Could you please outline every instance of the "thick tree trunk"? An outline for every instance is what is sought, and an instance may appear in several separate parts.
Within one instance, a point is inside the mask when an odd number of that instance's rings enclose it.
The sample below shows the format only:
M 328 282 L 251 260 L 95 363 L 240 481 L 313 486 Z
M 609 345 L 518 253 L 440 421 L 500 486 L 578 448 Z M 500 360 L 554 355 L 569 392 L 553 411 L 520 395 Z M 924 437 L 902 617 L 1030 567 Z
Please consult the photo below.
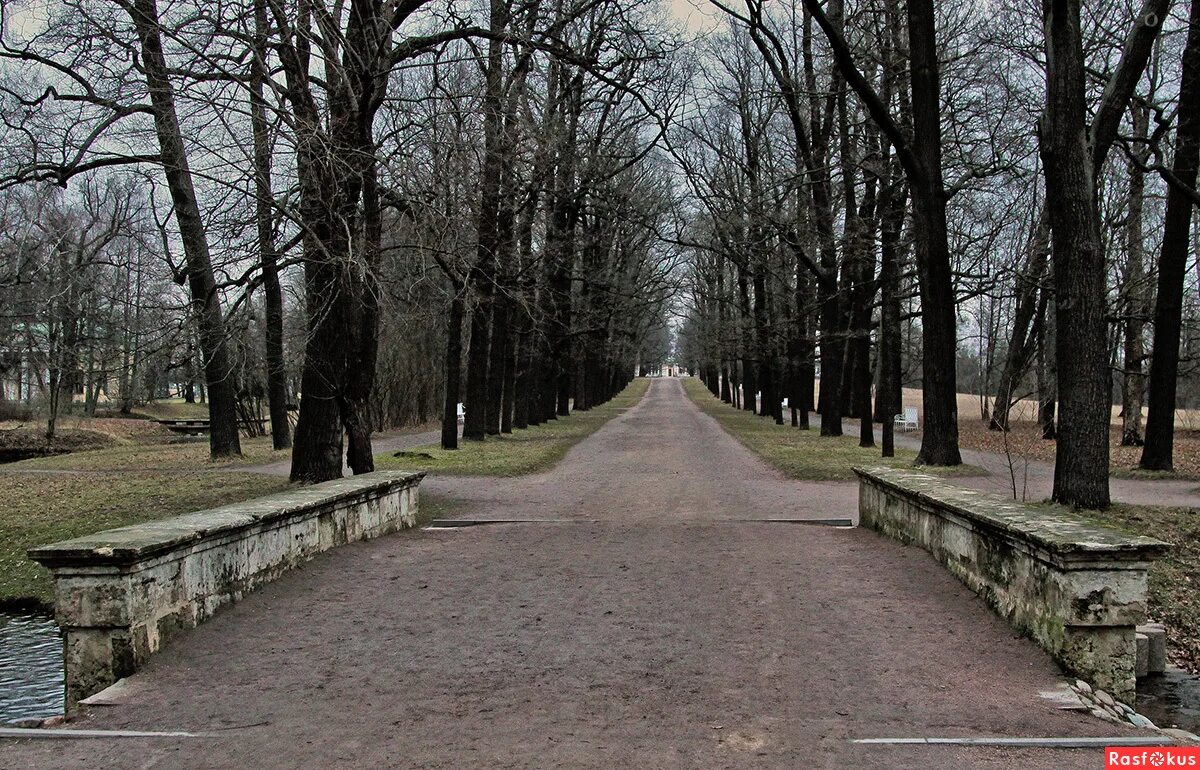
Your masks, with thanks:
M 471 313 L 470 328 L 471 332 L 467 358 L 467 368 L 465 402 L 466 413 L 462 434 L 463 440 L 484 441 L 487 431 L 487 409 L 490 353 L 490 312 L 493 306 L 491 294 L 489 277 L 484 283 L 475 282 L 480 289 Z
M 957 324 L 947 237 L 946 202 L 941 161 L 940 88 L 933 5 L 932 0 L 908 0 L 913 126 L 913 154 L 923 171 L 922 178 L 912 184 L 914 225 L 922 307 L 923 385 L 924 428 L 917 463 L 929 465 L 957 465 L 961 463 L 958 440 L 956 385 Z
M 516 377 L 519 337 L 511 332 L 505 338 L 503 361 L 503 390 L 502 397 L 500 431 L 504 434 L 511 434 L 514 429 L 516 397 Z
M 1149 386 L 1145 442 L 1139 466 L 1148 470 L 1173 470 L 1173 442 L 1184 282 L 1187 260 L 1193 204 L 1185 192 L 1171 185 L 1168 195 L 1159 265 Z M 1195 190 L 1197 181 L 1197 169 L 1200 164 L 1200 0 L 1192 0 L 1189 30 L 1183 58 L 1173 171 L 1180 183 Z
M 820 326 L 820 388 L 817 405 L 821 416 L 820 436 L 843 436 L 841 405 L 842 375 L 843 371 L 844 345 L 840 338 L 840 296 L 838 290 L 835 269 L 818 278 L 818 299 L 820 306 L 819 322 Z M 831 271 L 832 266 L 823 263 L 823 270 Z
M 1047 102 L 1039 128 L 1040 148 L 1045 169 L 1047 198 L 1055 203 L 1050 207 L 1057 329 L 1070 334 L 1059 334 L 1055 352 L 1061 417 L 1058 432 L 1053 499 L 1059 503 L 1093 509 L 1109 505 L 1109 395 L 1105 309 L 1105 267 L 1086 117 L 1085 94 L 1086 74 L 1083 55 L 1079 0 L 1043 0 L 1047 61 Z

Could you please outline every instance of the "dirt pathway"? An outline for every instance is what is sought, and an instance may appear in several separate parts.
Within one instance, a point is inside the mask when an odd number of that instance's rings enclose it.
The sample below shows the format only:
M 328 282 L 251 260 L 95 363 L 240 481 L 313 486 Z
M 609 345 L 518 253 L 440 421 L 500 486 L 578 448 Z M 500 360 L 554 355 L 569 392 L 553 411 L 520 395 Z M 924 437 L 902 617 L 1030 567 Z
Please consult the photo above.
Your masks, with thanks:
M 272 583 L 173 644 L 130 681 L 135 696 L 125 705 L 96 708 L 80 727 L 199 731 L 209 738 L 0 742 L 0 767 L 681 767 L 1080 767 L 1099 767 L 1101 751 L 862 747 L 849 739 L 903 736 L 1097 736 L 1130 731 L 1056 709 L 1037 696 L 1062 680 L 1050 659 L 992 615 L 980 601 L 923 553 L 858 530 L 740 519 L 852 517 L 856 496 L 853 485 L 790 482 L 759 461 L 689 403 L 677 380 L 655 380 L 644 401 L 577 446 L 553 472 L 519 479 L 428 479 L 426 488 L 470 501 L 464 512 L 476 517 L 562 519 L 559 523 L 497 525 L 411 533 L 339 549 Z

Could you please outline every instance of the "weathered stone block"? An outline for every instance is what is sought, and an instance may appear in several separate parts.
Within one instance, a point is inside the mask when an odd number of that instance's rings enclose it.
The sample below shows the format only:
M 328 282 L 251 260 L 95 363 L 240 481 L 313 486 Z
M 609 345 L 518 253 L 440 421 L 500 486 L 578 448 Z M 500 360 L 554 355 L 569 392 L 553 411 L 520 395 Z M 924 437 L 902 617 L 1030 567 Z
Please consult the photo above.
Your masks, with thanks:
M 382 472 L 328 482 L 215 509 L 103 532 L 30 550 L 29 556 L 51 570 L 56 582 L 56 617 L 64 632 L 67 707 L 132 673 L 177 634 L 200 624 L 219 609 L 320 552 L 353 541 L 372 538 L 415 525 L 418 508 L 418 487 L 423 473 Z
M 1064 508 L 1028 505 L 985 493 L 960 488 L 924 473 L 888 468 L 854 469 L 860 478 L 860 524 L 903 542 L 921 546 L 988 602 L 993 609 L 1051 653 L 1064 668 L 1123 699 L 1133 698 L 1137 647 L 1133 627 L 1144 618 L 1147 589 L 1146 571 L 1151 560 L 1161 555 L 1168 544 L 1150 538 L 1136 537 L 1085 522 Z
M 1136 650 L 1135 674 L 1138 679 L 1148 675 L 1149 665 L 1149 638 L 1144 634 L 1135 632 Z
M 1137 626 L 1136 631 L 1147 637 L 1147 675 L 1155 675 L 1164 673 L 1166 669 L 1166 630 L 1164 625 L 1159 623 L 1150 623 Z

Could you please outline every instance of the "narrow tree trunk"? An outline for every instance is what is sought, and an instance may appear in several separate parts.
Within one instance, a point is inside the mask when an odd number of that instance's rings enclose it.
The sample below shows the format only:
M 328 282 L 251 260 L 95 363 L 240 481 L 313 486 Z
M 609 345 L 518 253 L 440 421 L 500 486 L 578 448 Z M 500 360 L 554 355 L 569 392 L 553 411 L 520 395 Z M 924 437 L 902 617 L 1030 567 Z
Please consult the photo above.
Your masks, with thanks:
M 254 0 L 255 48 L 251 66 L 251 93 L 250 97 L 255 176 L 257 234 L 264 293 L 265 358 L 268 402 L 273 448 L 277 450 L 291 448 L 291 431 L 287 409 L 286 370 L 284 360 L 283 329 L 283 301 L 273 229 L 273 195 L 271 183 L 271 155 L 268 132 L 269 128 L 263 91 L 267 74 L 266 58 L 268 26 L 266 0 Z
M 445 386 L 441 427 L 441 448 L 448 450 L 458 450 L 458 408 L 461 385 L 462 345 L 462 328 L 464 320 L 464 301 L 461 288 L 456 286 L 451 301 L 448 316 L 445 370 Z
M 1012 320 L 1011 335 L 1004 366 L 997 387 L 997 394 L 989 425 L 990 430 L 1008 430 L 1008 421 L 1013 402 L 1013 395 L 1020 381 L 1027 371 L 1036 343 L 1031 330 L 1044 291 L 1041 285 L 1046 279 L 1046 268 L 1050 245 L 1050 222 L 1048 210 L 1044 207 L 1031 243 L 1029 256 L 1025 270 L 1017 275 L 1017 306 Z
M 1057 389 L 1053 355 L 1047 356 L 1045 351 L 1054 349 L 1053 316 L 1047 316 L 1047 303 L 1044 299 L 1040 304 L 1038 311 L 1039 321 L 1038 325 L 1039 332 L 1036 355 L 1038 404 L 1037 417 L 1043 440 L 1055 440 L 1057 436 L 1056 413 Z
M 1137 159 L 1128 162 L 1129 186 L 1125 232 L 1127 261 L 1121 293 L 1124 316 L 1122 407 L 1123 423 L 1121 445 L 1126 446 L 1143 446 L 1142 430 L 1144 335 L 1145 292 L 1143 212 L 1144 174 L 1140 167 L 1148 160 L 1148 148 L 1135 144 L 1131 150 Z M 1131 115 L 1135 138 L 1146 139 L 1148 132 L 1148 109 L 1136 101 L 1131 107 Z
M 163 166 L 184 251 L 192 306 L 198 321 L 208 395 L 210 420 L 210 451 L 214 458 L 241 455 L 231 360 L 203 221 L 197 201 L 175 105 L 175 100 L 160 36 L 158 9 L 155 0 L 135 0 L 129 10 L 139 38 L 142 65 L 153 109 L 155 127 Z

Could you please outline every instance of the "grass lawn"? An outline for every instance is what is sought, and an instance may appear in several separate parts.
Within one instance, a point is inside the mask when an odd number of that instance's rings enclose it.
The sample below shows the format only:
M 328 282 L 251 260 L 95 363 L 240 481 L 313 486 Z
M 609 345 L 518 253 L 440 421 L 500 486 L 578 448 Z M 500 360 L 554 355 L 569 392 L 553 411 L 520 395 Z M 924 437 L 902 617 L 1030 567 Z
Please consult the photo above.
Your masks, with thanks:
M 1105 511 L 1088 511 L 1080 513 L 1095 521 L 1130 533 L 1158 538 L 1172 544 L 1165 557 L 1154 563 L 1149 572 L 1149 618 L 1167 626 L 1169 653 L 1173 662 L 1194 672 L 1200 671 L 1200 587 L 1200 511 L 1192 509 L 1115 504 Z
M 273 451 L 270 437 L 241 438 L 242 457 L 215 462 L 210 459 L 207 436 L 196 439 L 169 443 L 118 446 L 104 449 L 76 452 L 64 455 L 37 458 L 6 465 L 12 469 L 75 470 L 91 471 L 122 470 L 187 471 L 218 468 L 233 468 L 240 465 L 259 465 L 290 459 L 290 450 Z
M 375 455 L 377 469 L 400 470 L 424 470 L 447 475 L 515 476 L 547 470 L 561 460 L 572 446 L 594 432 L 611 419 L 637 404 L 645 394 L 650 381 L 640 378 L 635 380 L 613 399 L 603 405 L 522 430 L 518 430 L 509 435 L 489 437 L 483 442 L 461 441 L 459 450 L 442 450 L 436 443 L 403 451 L 398 457 L 390 453 Z
M 209 419 L 209 408 L 207 403 L 188 403 L 182 399 L 162 399 L 135 407 L 131 411 L 156 419 Z
M 858 446 L 858 437 L 821 437 L 817 428 L 802 431 L 786 423 L 778 426 L 773 420 L 731 407 L 712 395 L 698 378 L 685 378 L 683 382 L 686 392 L 701 410 L 712 417 L 738 441 L 791 478 L 801 480 L 854 480 L 852 466 L 881 465 L 895 467 L 911 467 L 917 454 L 909 449 L 896 447 L 894 458 L 881 458 L 879 448 L 862 448 Z M 981 475 L 987 473 L 976 466 L 964 465 L 950 468 L 922 467 L 923 471 L 945 476 Z
M 0 605 L 23 602 L 49 604 L 53 601 L 50 573 L 26 557 L 25 549 L 109 529 L 237 502 L 282 490 L 288 485 L 284 478 L 245 473 L 131 471 L 118 473 L 24 474 L 0 474 L 0 564 Z

